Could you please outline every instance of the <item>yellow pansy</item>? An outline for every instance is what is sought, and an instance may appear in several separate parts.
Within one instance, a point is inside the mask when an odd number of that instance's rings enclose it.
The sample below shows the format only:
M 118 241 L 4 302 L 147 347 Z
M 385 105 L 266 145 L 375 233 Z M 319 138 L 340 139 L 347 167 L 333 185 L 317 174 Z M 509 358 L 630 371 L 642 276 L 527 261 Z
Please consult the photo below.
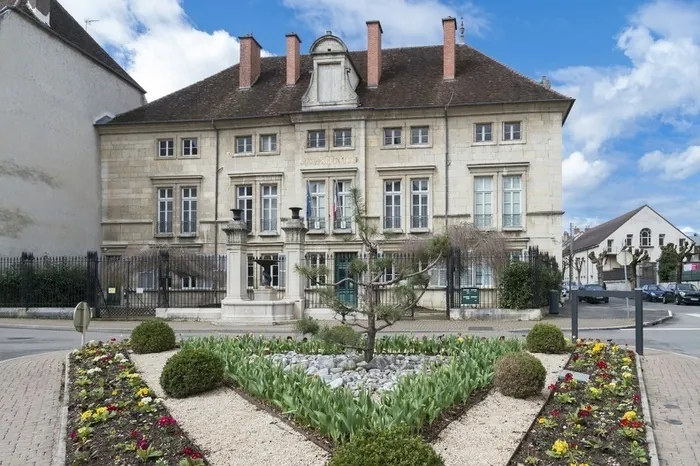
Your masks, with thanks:
M 88 411 L 84 411 L 81 415 L 81 420 L 84 421 L 88 420 L 89 419 L 93 416 L 93 411 L 91 410 L 86 410 Z
M 635 420 L 637 417 L 637 415 L 635 411 L 628 411 L 623 415 L 623 419 L 628 421 Z
M 561 455 L 565 454 L 568 450 L 568 443 L 562 440 L 556 440 L 552 446 L 552 450 L 560 455 Z
M 146 387 L 142 387 L 144 388 L 140 388 L 137 392 L 137 394 L 139 397 L 143 397 L 148 396 L 148 395 L 150 392 L 148 388 Z

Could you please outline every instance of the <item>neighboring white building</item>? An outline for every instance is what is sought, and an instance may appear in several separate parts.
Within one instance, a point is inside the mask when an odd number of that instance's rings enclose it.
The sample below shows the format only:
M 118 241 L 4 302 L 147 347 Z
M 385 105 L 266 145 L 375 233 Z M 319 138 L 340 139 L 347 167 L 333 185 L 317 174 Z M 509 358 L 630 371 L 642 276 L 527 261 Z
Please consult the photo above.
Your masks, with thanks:
M 616 256 L 625 246 L 634 249 L 643 249 L 647 251 L 650 259 L 649 263 L 656 263 L 659 259 L 661 252 L 661 247 L 670 243 L 680 246 L 688 242 L 694 243 L 693 239 L 681 231 L 648 205 L 644 205 L 640 207 L 586 231 L 576 238 L 574 242 L 574 260 L 581 257 L 585 260 L 581 270 L 580 283 L 598 283 L 599 279 L 596 266 L 589 258 L 590 253 L 594 252 L 597 258 L 601 252 L 607 253 L 603 270 L 603 281 L 618 281 L 623 279 L 624 270 L 623 265 L 618 263 Z M 577 271 L 573 270 L 573 280 L 578 282 Z M 564 256 L 569 256 L 569 248 L 563 251 Z M 653 277 L 644 277 L 649 281 Z M 568 271 L 566 276 L 568 280 Z
M 0 0 L 0 178 L 0 255 L 13 256 L 26 252 L 55 255 L 84 255 L 89 250 L 98 250 L 101 243 L 100 217 L 101 195 L 99 140 L 94 125 L 100 118 L 117 115 L 145 104 L 144 91 L 89 35 L 55 0 Z

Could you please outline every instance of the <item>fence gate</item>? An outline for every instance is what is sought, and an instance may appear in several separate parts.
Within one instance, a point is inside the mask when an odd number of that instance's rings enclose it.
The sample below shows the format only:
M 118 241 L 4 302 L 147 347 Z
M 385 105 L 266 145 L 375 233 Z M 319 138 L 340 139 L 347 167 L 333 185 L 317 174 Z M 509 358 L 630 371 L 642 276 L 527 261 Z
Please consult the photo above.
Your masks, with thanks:
M 96 300 L 96 312 L 98 317 L 106 317 L 117 318 L 155 316 L 157 304 L 161 301 L 160 297 L 164 295 L 159 287 L 154 286 L 162 283 L 163 272 L 167 272 L 167 265 L 161 265 L 155 270 L 142 270 L 145 265 L 145 261 L 130 257 L 112 257 L 106 256 L 98 264 L 95 282 Z M 157 282 L 154 274 L 157 270 Z M 155 291 L 155 301 L 153 295 Z

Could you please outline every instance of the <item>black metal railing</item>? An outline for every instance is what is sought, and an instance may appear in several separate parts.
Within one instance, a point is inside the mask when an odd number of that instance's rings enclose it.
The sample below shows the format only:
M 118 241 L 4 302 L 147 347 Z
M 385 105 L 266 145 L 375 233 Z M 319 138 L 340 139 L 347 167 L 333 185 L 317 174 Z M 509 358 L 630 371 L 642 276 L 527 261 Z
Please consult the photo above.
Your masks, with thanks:
M 310 217 L 308 220 L 308 229 L 311 230 L 325 230 L 326 226 L 325 218 L 323 217 Z
M 352 226 L 352 217 L 338 217 L 333 221 L 333 226 L 334 230 L 351 230 Z

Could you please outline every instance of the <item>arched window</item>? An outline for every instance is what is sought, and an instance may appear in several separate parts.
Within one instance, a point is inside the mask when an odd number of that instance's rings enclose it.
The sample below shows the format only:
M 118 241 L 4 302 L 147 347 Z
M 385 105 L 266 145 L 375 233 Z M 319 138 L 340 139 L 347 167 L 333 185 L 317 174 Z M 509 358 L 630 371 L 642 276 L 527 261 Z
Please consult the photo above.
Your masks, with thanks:
M 651 247 L 652 245 L 651 235 L 651 231 L 649 228 L 645 228 L 641 230 L 640 235 L 640 246 L 643 247 Z

